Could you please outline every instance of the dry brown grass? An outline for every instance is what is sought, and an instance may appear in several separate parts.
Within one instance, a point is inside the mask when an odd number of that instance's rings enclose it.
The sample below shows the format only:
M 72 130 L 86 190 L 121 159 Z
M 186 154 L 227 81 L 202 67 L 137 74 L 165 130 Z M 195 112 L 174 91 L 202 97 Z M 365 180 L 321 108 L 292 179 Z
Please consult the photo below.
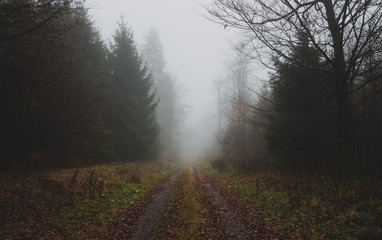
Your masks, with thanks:
M 75 169 L 67 169 L 51 170 L 43 172 L 23 174 L 1 173 L 0 178 L 0 239 L 87 239 L 106 230 L 120 210 L 142 196 L 155 182 L 174 168 L 174 164 L 159 162 L 151 163 L 119 163 Z

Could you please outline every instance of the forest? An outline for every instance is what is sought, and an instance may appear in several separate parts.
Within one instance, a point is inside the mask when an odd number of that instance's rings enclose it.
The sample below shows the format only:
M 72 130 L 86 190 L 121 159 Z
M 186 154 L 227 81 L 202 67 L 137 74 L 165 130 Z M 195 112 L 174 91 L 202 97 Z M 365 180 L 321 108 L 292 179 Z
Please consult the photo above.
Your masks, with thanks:
M 170 75 L 164 71 L 165 64 L 160 42 L 154 28 L 148 34 L 143 56 L 138 50 L 133 33 L 122 16 L 108 45 L 101 39 L 99 31 L 95 28 L 83 3 L 70 1 L 1 1 L 1 77 L 3 85 L 1 96 L 1 103 L 4 114 L 1 120 L 1 167 L 12 170 L 34 170 L 55 167 L 75 167 L 120 161 L 155 161 L 162 152 L 169 154 L 173 135 L 177 127 L 176 104 L 177 98 L 173 81 Z
M 381 81 L 382 77 L 381 4 L 376 1 L 368 1 L 360 3 L 355 1 L 313 1 L 289 3 L 285 1 L 275 4 L 274 12 L 271 1 L 260 1 L 256 4 L 245 1 L 215 1 L 215 5 L 208 9 L 214 20 L 223 25 L 241 29 L 247 35 L 237 47 L 237 53 L 230 62 L 225 78 L 217 82 L 219 89 L 221 118 L 227 125 L 219 130 L 219 139 L 224 153 L 218 164 L 231 164 L 246 171 L 264 165 L 277 165 L 283 168 L 321 173 L 380 177 L 382 163 L 381 140 Z M 270 69 L 268 81 L 260 90 L 254 88 L 248 83 L 255 74 L 251 68 L 254 62 L 260 62 Z
M 378 0 L 295 0 L 212 0 L 202 4 L 198 16 L 223 31 L 233 31 L 241 37 L 232 40 L 230 56 L 220 57 L 225 66 L 211 85 L 202 82 L 202 88 L 211 87 L 216 95 L 214 109 L 207 109 L 207 98 L 192 99 L 206 103 L 206 112 L 216 115 L 213 129 L 214 141 L 204 148 L 206 154 L 196 159 L 182 159 L 182 147 L 203 152 L 194 146 L 185 146 L 195 129 L 187 130 L 185 123 L 191 117 L 184 102 L 185 94 L 170 68 L 176 65 L 167 60 L 159 31 L 152 27 L 147 30 L 143 41 L 138 43 L 128 17 L 122 11 L 110 38 L 106 39 L 92 16 L 86 1 L 66 0 L 0 0 L 0 74 L 2 85 L 0 92 L 2 114 L 0 120 L 0 239 L 382 239 L 382 3 Z M 187 65 L 195 73 L 199 70 L 197 65 Z

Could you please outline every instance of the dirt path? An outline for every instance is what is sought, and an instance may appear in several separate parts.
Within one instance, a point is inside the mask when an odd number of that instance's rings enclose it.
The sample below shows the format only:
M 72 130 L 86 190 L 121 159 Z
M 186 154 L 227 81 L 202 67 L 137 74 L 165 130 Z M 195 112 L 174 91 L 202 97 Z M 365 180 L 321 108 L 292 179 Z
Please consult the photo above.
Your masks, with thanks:
M 223 185 L 210 175 L 199 171 L 194 167 L 189 164 L 180 169 L 178 169 L 154 189 L 145 200 L 133 205 L 119 223 L 116 228 L 111 229 L 109 239 L 132 239 L 136 240 L 153 239 L 269 239 L 283 239 L 283 237 L 274 232 L 269 231 L 266 225 L 260 216 L 235 196 L 230 189 Z
M 204 195 L 204 202 L 206 207 L 209 208 L 208 210 L 213 219 L 212 224 L 202 226 L 205 239 L 215 238 L 232 239 L 250 239 L 251 234 L 246 232 L 243 224 L 237 217 L 228 207 L 223 200 L 219 193 L 213 188 L 208 180 L 202 177 L 199 171 L 193 166 L 192 166 L 197 178 L 197 182 L 198 188 Z M 214 231 L 214 229 L 220 229 L 220 231 Z
M 173 184 L 179 173 L 182 167 L 178 167 L 173 173 L 169 174 L 158 182 L 144 197 L 138 200 L 132 205 L 126 208 L 118 217 L 117 222 L 113 224 L 105 235 L 96 239 L 151 239 L 153 232 L 153 226 L 156 220 L 161 214 L 167 203 Z
M 157 220 L 160 217 L 168 203 L 169 197 L 170 197 L 172 188 L 174 183 L 180 172 L 181 168 L 178 168 L 172 175 L 169 181 L 165 185 L 162 192 L 155 199 L 148 207 L 145 214 L 141 220 L 136 230 L 132 239 L 135 240 L 139 240 L 152 239 L 155 234 L 154 232 Z

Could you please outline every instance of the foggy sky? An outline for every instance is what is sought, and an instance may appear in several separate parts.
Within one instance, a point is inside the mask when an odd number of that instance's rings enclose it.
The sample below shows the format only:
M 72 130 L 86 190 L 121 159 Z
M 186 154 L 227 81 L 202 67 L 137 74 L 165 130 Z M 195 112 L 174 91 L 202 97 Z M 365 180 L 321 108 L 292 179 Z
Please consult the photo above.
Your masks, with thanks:
M 201 16 L 205 13 L 199 1 L 195 0 L 91 0 L 86 3 L 91 8 L 89 12 L 93 17 L 96 25 L 101 32 L 104 39 L 110 39 L 122 14 L 133 31 L 138 46 L 144 42 L 144 37 L 152 26 L 158 30 L 167 64 L 167 69 L 177 80 L 182 85 L 187 89 L 183 102 L 190 107 L 185 125 L 191 134 L 182 138 L 182 155 L 184 159 L 191 160 L 201 157 L 209 143 L 214 140 L 216 129 L 216 96 L 212 82 L 224 73 L 224 62 L 228 56 L 231 48 L 229 41 L 233 36 L 232 31 L 212 22 Z M 209 1 L 203 1 L 204 5 Z

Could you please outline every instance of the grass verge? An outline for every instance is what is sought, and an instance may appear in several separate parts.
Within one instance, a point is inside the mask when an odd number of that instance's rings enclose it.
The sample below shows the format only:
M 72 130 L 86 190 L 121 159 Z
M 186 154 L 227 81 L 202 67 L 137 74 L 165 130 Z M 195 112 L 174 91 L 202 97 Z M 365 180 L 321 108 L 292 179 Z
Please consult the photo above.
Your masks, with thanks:
M 116 216 L 126 207 L 145 194 L 152 185 L 174 168 L 171 164 L 157 163 L 128 163 L 124 164 L 101 165 L 90 168 L 56 170 L 44 172 L 27 174 L 15 174 L 3 173 L 0 177 L 0 239 L 93 239 L 107 230 L 114 221 Z
M 199 239 L 199 231 L 201 220 L 199 214 L 199 204 L 195 197 L 196 193 L 195 186 L 195 174 L 190 165 L 191 164 L 187 164 L 187 165 L 183 171 L 183 173 L 185 176 L 186 180 L 183 186 L 183 190 L 184 196 L 182 204 L 183 208 L 182 214 L 183 220 L 183 224 L 179 230 L 178 239 Z
M 199 204 L 195 197 L 195 177 L 191 167 L 188 163 L 182 170 L 175 182 L 171 194 L 168 205 L 163 215 L 158 221 L 156 228 L 156 239 L 199 239 L 199 231 L 201 223 L 199 213 Z
M 205 164 L 200 166 L 201 169 L 213 175 L 222 182 L 244 201 L 261 213 L 265 220 L 275 224 L 292 239 L 382 239 L 382 192 L 381 183 L 365 179 L 360 179 L 353 177 L 346 179 L 337 179 L 320 175 L 310 175 L 299 173 L 264 170 L 250 175 L 240 174 L 233 170 L 228 170 L 224 172 L 220 172 Z

